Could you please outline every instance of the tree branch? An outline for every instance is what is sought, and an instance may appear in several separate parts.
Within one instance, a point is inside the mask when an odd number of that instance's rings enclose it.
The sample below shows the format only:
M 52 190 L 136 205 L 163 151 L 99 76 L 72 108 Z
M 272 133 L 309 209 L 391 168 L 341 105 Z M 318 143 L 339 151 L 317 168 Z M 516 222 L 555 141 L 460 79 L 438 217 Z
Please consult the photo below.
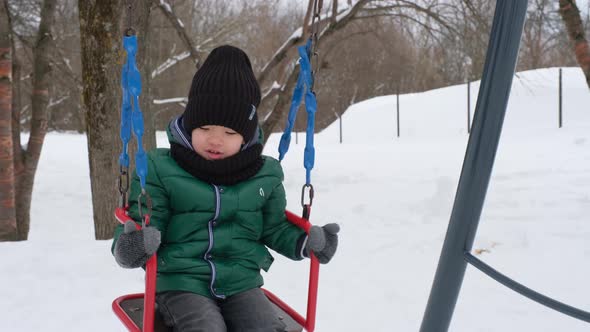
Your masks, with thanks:
M 182 42 L 189 51 L 191 57 L 197 66 L 199 65 L 203 56 L 204 52 L 200 51 L 198 47 L 194 45 L 191 39 L 188 35 L 184 25 L 178 17 L 173 11 L 171 5 L 165 0 L 153 0 L 153 2 L 161 11 L 165 16 L 176 31 L 178 35 Z
M 573 44 L 575 53 L 576 59 L 582 70 L 586 78 L 586 83 L 590 89 L 590 50 L 588 42 L 585 37 L 584 33 L 584 29 L 580 15 L 580 12 L 576 5 L 575 0 L 559 0 L 559 11 L 567 29 L 569 37 Z
M 275 88 L 278 93 L 278 99 L 269 113 L 265 115 L 266 120 L 262 123 L 263 132 L 268 133 L 265 138 L 266 140 L 277 124 L 282 115 L 281 110 L 285 109 L 290 101 L 290 94 L 296 84 L 299 71 L 298 66 L 290 66 L 290 71 L 284 84 L 279 88 Z M 360 0 L 353 6 L 342 12 L 333 23 L 328 17 L 321 22 L 327 22 L 327 25 L 318 34 L 318 42 L 332 35 L 337 31 L 343 28 L 353 20 L 353 19 L 365 5 L 372 0 Z M 273 58 L 277 58 L 277 54 L 282 53 L 284 58 L 288 50 L 285 43 L 277 52 Z M 268 93 L 261 103 L 263 103 L 270 98 L 277 95 L 273 93 Z M 289 43 L 292 49 L 294 44 Z M 292 41 L 291 37 L 288 41 Z

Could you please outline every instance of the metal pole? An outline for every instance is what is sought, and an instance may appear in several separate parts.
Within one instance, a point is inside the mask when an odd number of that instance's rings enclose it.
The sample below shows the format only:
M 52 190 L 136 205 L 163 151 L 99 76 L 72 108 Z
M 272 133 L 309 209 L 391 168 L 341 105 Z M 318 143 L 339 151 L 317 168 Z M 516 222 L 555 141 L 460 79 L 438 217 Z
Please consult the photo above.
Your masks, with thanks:
M 420 330 L 422 332 L 443 332 L 448 330 L 459 294 L 467 264 L 463 252 L 470 252 L 472 247 L 490 178 L 511 88 L 527 6 L 527 0 L 497 0 L 496 7 L 476 108 L 472 130 L 474 134 L 469 136 L 468 144 L 452 212 L 436 273 Z
M 559 112 L 558 116 L 559 120 L 559 128 L 562 128 L 562 105 L 563 101 L 562 96 L 563 96 L 562 83 L 562 68 L 560 68 L 559 71 L 559 92 L 558 90 L 559 99 L 558 112 Z
M 339 122 L 339 141 L 341 145 L 342 141 L 343 134 L 342 136 L 342 117 L 336 112 L 334 112 L 335 116 L 338 118 Z
M 470 134 L 471 130 L 471 124 L 470 105 L 470 98 L 471 100 L 470 91 L 470 81 L 468 77 L 467 88 L 467 126 L 468 134 Z
M 398 87 L 396 95 L 396 99 L 397 117 L 397 122 L 396 120 L 397 126 L 397 136 L 399 139 L 400 135 L 400 112 L 399 93 L 399 87 Z
M 339 118 L 339 124 L 340 140 L 340 145 L 343 141 L 343 133 L 342 118 L 341 116 L 337 117 Z

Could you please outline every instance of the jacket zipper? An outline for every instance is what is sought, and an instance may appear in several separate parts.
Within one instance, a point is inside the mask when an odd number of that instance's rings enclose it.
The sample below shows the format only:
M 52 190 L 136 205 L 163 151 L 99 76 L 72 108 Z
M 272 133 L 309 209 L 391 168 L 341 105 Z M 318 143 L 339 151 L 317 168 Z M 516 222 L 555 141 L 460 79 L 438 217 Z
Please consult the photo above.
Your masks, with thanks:
M 219 216 L 221 203 L 220 198 L 220 193 L 219 189 L 216 185 L 212 185 L 214 189 L 215 193 L 216 202 L 215 209 L 215 214 L 213 218 L 208 223 L 209 246 L 205 253 L 203 257 L 206 262 L 210 265 L 211 269 L 211 278 L 209 287 L 212 295 L 217 298 L 225 300 L 226 296 L 221 294 L 217 294 L 214 285 L 216 278 L 216 268 L 214 264 L 211 260 L 211 256 L 210 253 L 214 245 L 213 228 L 215 225 Z

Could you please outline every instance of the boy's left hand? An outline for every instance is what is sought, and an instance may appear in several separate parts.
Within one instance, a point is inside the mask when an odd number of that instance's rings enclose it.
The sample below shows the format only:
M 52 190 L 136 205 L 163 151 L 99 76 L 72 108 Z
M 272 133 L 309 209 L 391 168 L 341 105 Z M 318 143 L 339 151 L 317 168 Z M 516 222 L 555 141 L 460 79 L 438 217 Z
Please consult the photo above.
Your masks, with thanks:
M 338 233 L 340 229 L 339 225 L 335 223 L 331 223 L 323 226 L 312 226 L 310 230 L 304 250 L 304 254 L 307 258 L 311 249 L 321 264 L 326 264 L 331 260 L 337 250 L 338 242 Z

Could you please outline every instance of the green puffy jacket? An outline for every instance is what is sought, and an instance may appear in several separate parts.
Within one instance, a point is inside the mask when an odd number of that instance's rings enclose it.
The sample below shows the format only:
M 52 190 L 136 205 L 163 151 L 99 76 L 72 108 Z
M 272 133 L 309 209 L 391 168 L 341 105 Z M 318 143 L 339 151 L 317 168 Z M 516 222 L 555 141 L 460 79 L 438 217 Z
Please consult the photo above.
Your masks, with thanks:
M 260 269 L 267 271 L 274 260 L 266 246 L 296 261 L 302 259 L 297 247 L 304 232 L 287 221 L 284 213 L 286 205 L 282 168 L 276 159 L 264 156 L 264 165 L 256 175 L 249 179 L 231 186 L 219 186 L 206 183 L 194 177 L 182 169 L 172 158 L 168 149 L 156 149 L 148 153 L 148 174 L 146 180 L 146 190 L 152 198 L 153 205 L 150 225 L 158 228 L 162 235 L 162 243 L 157 253 L 158 257 L 157 292 L 173 290 L 187 291 L 214 298 L 222 298 L 263 285 Z M 137 198 L 140 192 L 139 178 L 135 175 L 131 183 L 129 216 L 139 222 Z M 122 224 L 115 229 L 113 246 L 123 230 Z M 148 211 L 144 205 L 141 212 Z

